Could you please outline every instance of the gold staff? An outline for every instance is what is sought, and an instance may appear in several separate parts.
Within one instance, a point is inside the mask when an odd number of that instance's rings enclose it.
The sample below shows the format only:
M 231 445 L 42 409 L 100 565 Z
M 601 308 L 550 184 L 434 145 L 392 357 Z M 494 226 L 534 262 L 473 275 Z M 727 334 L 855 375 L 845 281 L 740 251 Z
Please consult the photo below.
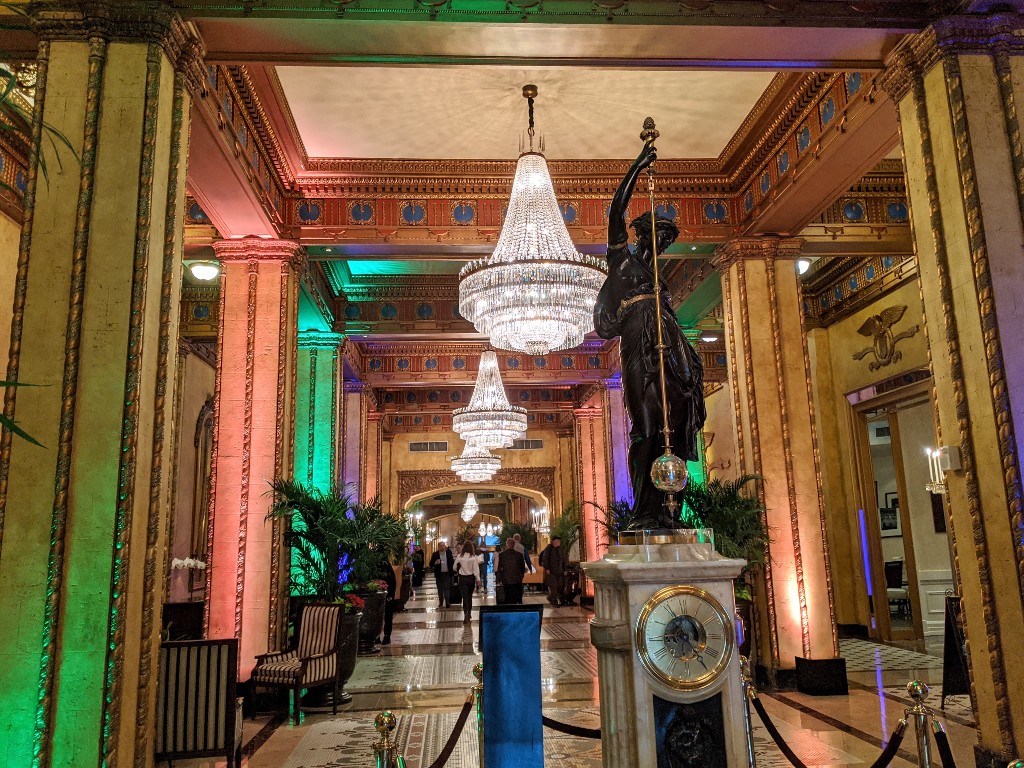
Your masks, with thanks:
M 665 445 L 664 454 L 653 462 L 650 474 L 653 484 L 666 494 L 666 507 L 674 515 L 679 506 L 674 495 L 686 485 L 688 475 L 685 463 L 672 453 L 671 436 L 669 421 L 669 405 L 667 396 L 665 366 L 665 351 L 667 347 L 664 342 L 662 325 L 661 296 L 657 247 L 654 169 L 652 164 L 647 167 L 648 188 L 651 211 L 651 239 L 657 331 L 657 343 L 663 423 L 662 428 Z M 640 137 L 649 147 L 660 136 L 651 117 L 646 117 Z

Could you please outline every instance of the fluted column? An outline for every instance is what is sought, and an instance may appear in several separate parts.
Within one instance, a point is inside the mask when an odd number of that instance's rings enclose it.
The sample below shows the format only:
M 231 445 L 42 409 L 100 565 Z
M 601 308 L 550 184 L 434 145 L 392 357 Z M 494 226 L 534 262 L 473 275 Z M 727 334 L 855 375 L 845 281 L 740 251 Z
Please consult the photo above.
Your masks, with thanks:
M 578 499 L 582 507 L 581 560 L 590 561 L 601 559 L 608 546 L 607 532 L 601 523 L 599 509 L 606 509 L 610 500 L 611 474 L 605 392 L 603 387 L 585 406 L 574 410 L 580 493 Z
M 621 379 L 610 379 L 605 381 L 604 398 L 608 436 L 608 453 L 611 471 L 610 501 L 625 500 L 632 503 L 632 487 L 629 476 L 628 452 L 630 424 L 624 402 L 622 383 Z
M 190 78 L 201 65 L 202 43 L 167 4 L 126 0 L 108 4 L 53 2 L 31 4 L 27 12 L 39 40 L 37 89 L 31 129 L 35 147 L 44 147 L 48 179 L 42 179 L 39 155 L 30 154 L 15 289 L 7 379 L 44 386 L 6 389 L 4 412 L 46 447 L 36 446 L 5 430 L 0 441 L 0 643 L 0 764 L 7 766 L 128 765 L 151 757 L 160 602 L 165 586 L 166 516 L 171 494 L 169 475 L 181 249 Z M 44 127 L 65 137 L 75 151 L 44 138 Z
M 945 18 L 895 51 L 883 83 L 898 105 L 912 221 L 933 376 L 940 445 L 958 448 L 963 470 L 946 474 L 949 525 L 958 587 L 961 592 L 974 705 L 979 729 L 978 765 L 1013 760 L 1024 746 L 1024 636 L 1024 513 L 1019 454 L 1024 444 L 1024 357 L 1019 340 L 1024 323 L 1024 156 L 1020 120 L 1024 90 L 1024 15 L 1011 14 Z
M 382 427 L 383 413 L 375 410 L 369 410 L 372 406 L 368 398 L 364 398 L 364 403 L 367 408 L 365 417 L 364 442 L 365 440 L 362 478 L 363 498 L 367 500 L 371 500 L 379 496 L 381 491 L 382 451 Z
M 208 637 L 238 637 L 240 677 L 247 680 L 256 656 L 277 647 L 287 581 L 287 564 L 282 568 L 283 523 L 266 519 L 272 501 L 266 494 L 273 479 L 291 476 L 294 409 L 293 388 L 296 358 L 297 268 L 304 257 L 300 245 L 290 241 L 255 238 L 217 241 L 214 248 L 223 265 L 216 389 L 217 419 L 212 474 L 210 563 L 207 590 Z
M 340 410 L 341 416 L 339 456 L 340 485 L 356 500 L 363 500 L 364 437 L 366 414 L 364 392 L 367 388 L 360 382 L 352 380 L 344 380 L 342 386 Z
M 339 351 L 344 339 L 344 334 L 319 331 L 300 331 L 298 335 L 294 456 L 294 480 L 327 491 L 336 483 L 339 410 L 340 367 Z
M 732 240 L 719 247 L 714 261 L 722 277 L 728 368 L 742 471 L 764 477 L 759 487 L 771 536 L 763 590 L 758 594 L 759 626 L 758 640 L 760 663 L 773 670 L 794 668 L 794 657 L 832 658 L 838 651 L 818 467 L 818 457 L 796 260 L 803 242 L 799 239 L 764 236 Z

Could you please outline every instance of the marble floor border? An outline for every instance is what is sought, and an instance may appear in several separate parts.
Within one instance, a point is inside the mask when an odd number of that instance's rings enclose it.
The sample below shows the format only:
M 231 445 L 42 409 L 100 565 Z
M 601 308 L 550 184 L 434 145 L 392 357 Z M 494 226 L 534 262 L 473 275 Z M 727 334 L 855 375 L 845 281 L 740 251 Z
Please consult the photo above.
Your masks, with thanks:
M 913 701 L 907 696 L 898 695 L 877 686 L 862 683 L 852 680 L 848 680 L 848 685 L 853 688 L 878 695 L 906 707 L 913 706 Z M 944 719 L 972 729 L 976 727 L 976 723 L 973 721 L 939 708 L 929 708 L 929 712 L 933 715 L 937 715 Z

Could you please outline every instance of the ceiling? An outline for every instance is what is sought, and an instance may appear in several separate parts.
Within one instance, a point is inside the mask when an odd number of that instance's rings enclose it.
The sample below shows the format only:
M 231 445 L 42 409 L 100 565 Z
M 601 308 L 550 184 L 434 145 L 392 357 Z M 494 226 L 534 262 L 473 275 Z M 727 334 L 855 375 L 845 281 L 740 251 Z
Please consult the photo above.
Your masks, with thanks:
M 711 158 L 719 156 L 774 77 L 774 72 L 613 70 L 594 67 L 560 68 L 525 68 L 505 66 L 363 67 L 281 67 L 275 69 L 308 157 L 328 158 L 489 159 L 515 158 L 527 126 L 527 104 L 520 91 L 527 82 L 539 86 L 535 117 L 538 135 L 544 135 L 547 156 L 552 159 L 624 159 L 634 157 L 640 148 L 639 133 L 645 117 L 653 116 L 662 134 L 657 145 L 663 158 Z

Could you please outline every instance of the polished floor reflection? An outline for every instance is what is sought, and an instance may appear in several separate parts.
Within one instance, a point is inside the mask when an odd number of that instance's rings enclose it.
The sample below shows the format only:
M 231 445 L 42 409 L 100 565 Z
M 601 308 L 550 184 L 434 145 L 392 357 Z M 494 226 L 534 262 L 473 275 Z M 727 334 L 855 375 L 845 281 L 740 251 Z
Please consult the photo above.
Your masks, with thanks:
M 477 621 L 465 626 L 459 609 L 437 610 L 433 590 L 427 588 L 409 603 L 406 611 L 395 616 L 393 643 L 374 656 L 361 657 L 347 688 L 354 700 L 338 715 L 304 715 L 299 727 L 280 717 L 263 716 L 245 722 L 245 764 L 253 768 L 359 768 L 372 766 L 373 718 L 381 709 L 390 709 L 399 717 L 397 736 L 409 768 L 427 768 L 440 753 L 473 684 L 472 666 L 481 660 L 477 646 Z M 968 697 L 950 697 L 940 713 L 941 647 L 928 646 L 925 652 L 851 639 L 840 643 L 848 668 L 850 695 L 843 697 L 812 697 L 794 692 L 763 694 L 765 706 L 784 738 L 808 767 L 870 765 L 877 757 L 910 702 L 905 689 L 906 682 L 917 678 L 933 686 L 928 702 L 948 730 L 958 766 L 965 768 L 974 764 L 973 747 L 976 739 Z M 588 640 L 589 611 L 579 607 L 552 608 L 546 605 L 541 637 L 544 713 L 563 722 L 599 728 L 596 655 Z M 563 768 L 600 768 L 601 742 L 571 737 L 545 730 L 545 763 Z M 759 768 L 784 768 L 789 765 L 755 717 L 756 758 Z M 477 768 L 479 763 L 472 719 L 447 765 L 451 768 Z M 908 735 L 892 765 L 907 768 L 917 764 L 912 732 Z M 214 762 L 176 761 L 175 766 L 206 767 Z M 527 596 L 527 602 L 543 602 L 543 596 Z M 492 605 L 493 593 L 484 601 Z

